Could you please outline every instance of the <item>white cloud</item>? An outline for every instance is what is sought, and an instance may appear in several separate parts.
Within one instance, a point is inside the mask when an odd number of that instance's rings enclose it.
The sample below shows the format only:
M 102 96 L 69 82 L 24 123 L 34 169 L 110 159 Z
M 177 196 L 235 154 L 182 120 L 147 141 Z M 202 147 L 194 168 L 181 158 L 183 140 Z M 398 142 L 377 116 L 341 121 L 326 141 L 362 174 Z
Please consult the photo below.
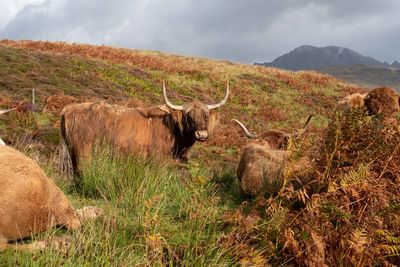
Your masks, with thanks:
M 20 11 L 25 7 L 29 5 L 32 5 L 39 4 L 45 1 L 46 0 L 0 0 L 0 30 L 4 29 L 8 22 L 14 18 L 16 14 Z

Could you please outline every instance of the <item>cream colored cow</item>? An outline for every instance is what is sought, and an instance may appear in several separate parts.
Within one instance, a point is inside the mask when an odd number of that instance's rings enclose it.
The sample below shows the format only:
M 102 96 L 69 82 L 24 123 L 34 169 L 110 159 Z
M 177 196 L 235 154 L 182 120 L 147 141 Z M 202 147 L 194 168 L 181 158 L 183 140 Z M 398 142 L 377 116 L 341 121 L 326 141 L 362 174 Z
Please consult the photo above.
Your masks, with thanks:
M 87 219 L 96 217 L 102 213 L 101 209 L 94 207 L 85 207 L 80 210 L 75 210 L 65 195 L 43 171 L 36 162 L 22 153 L 15 149 L 4 145 L 0 145 L 0 251 L 8 248 L 34 250 L 46 247 L 46 242 L 42 241 L 37 241 L 30 244 L 19 245 L 17 244 L 9 244 L 8 242 L 30 237 L 38 233 L 56 226 L 63 226 L 69 230 L 73 230 L 79 228 L 83 222 Z M 1 115 L 9 111 L 0 111 Z

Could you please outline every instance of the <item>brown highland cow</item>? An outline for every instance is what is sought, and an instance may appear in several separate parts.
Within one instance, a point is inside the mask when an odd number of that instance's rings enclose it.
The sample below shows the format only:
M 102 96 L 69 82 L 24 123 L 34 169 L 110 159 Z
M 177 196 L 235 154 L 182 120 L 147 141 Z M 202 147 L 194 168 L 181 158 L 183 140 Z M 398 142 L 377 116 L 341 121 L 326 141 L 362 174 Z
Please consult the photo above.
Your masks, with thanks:
M 400 95 L 396 91 L 391 88 L 385 87 L 377 88 L 371 90 L 368 94 L 365 100 L 365 104 L 370 114 L 381 114 L 385 116 L 391 116 L 395 114 L 400 111 Z
M 338 103 L 340 106 L 346 109 L 356 108 L 357 107 L 361 107 L 365 105 L 365 99 L 367 95 L 367 93 L 362 94 L 358 93 L 354 93 L 354 94 L 349 95 L 340 100 Z
M 213 129 L 218 116 L 214 110 L 219 108 L 225 104 L 229 95 L 229 87 L 227 83 L 225 98 L 220 103 L 208 105 L 200 102 L 193 102 L 183 105 L 174 105 L 168 100 L 165 85 L 163 84 L 164 105 L 146 108 L 127 108 L 115 105 L 109 105 L 103 102 L 99 103 L 91 103 L 73 104 L 64 108 L 61 114 L 60 131 L 61 138 L 60 165 L 61 172 L 71 177 L 73 173 L 79 174 L 81 164 L 83 159 L 88 157 L 92 151 L 95 144 L 108 144 L 119 152 L 141 154 L 146 156 L 151 155 L 163 158 L 175 158 L 183 160 L 187 160 L 189 148 L 197 141 L 206 141 Z
M 244 125 L 238 121 L 234 120 L 242 129 L 248 138 L 259 139 L 259 144 L 252 144 L 246 145 L 243 149 L 239 164 L 237 170 L 237 176 L 240 182 L 242 191 L 245 195 L 256 196 L 261 193 L 268 195 L 271 195 L 277 192 L 281 187 L 283 183 L 283 172 L 285 159 L 289 156 L 289 152 L 285 150 L 287 146 L 289 138 L 294 137 L 299 137 L 306 129 L 311 119 L 312 115 L 310 115 L 307 120 L 302 129 L 292 134 L 287 133 L 277 130 L 268 130 L 259 137 L 250 133 Z
M 380 114 L 389 117 L 395 114 L 400 111 L 400 95 L 394 89 L 386 87 L 382 87 L 373 89 L 367 93 L 363 94 L 357 93 L 347 96 L 338 102 L 340 105 L 346 108 L 352 108 L 366 106 L 366 107 L 371 115 L 376 115 Z

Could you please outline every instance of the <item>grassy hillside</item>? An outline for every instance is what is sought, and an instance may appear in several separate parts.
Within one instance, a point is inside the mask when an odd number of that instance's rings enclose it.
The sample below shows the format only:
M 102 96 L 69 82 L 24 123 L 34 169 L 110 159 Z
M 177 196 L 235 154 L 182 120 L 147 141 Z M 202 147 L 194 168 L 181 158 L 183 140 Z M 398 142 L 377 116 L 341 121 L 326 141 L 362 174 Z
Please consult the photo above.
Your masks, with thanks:
M 2 139 L 37 159 L 51 177 L 56 180 L 76 206 L 97 205 L 105 209 L 105 216 L 92 224 L 87 224 L 82 230 L 71 233 L 73 240 L 72 246 L 61 251 L 50 250 L 35 254 L 8 251 L 0 255 L 0 265 L 42 265 L 91 266 L 114 265 L 121 266 L 144 265 L 225 266 L 253 266 L 297 264 L 303 265 L 310 261 L 309 255 L 314 254 L 333 265 L 340 265 L 371 263 L 366 255 L 380 244 L 378 238 L 393 238 L 386 243 L 396 254 L 397 234 L 391 232 L 386 223 L 380 226 L 381 236 L 359 224 L 374 205 L 370 203 L 360 207 L 356 225 L 349 222 L 354 211 L 344 211 L 343 205 L 351 205 L 353 200 L 361 204 L 367 187 L 362 187 L 363 197 L 353 186 L 349 192 L 340 187 L 334 187 L 347 172 L 369 173 L 368 179 L 375 176 L 364 161 L 362 167 L 333 172 L 315 148 L 323 144 L 322 140 L 325 129 L 334 116 L 333 111 L 339 97 L 349 93 L 363 90 L 322 74 L 311 72 L 288 72 L 276 69 L 191 57 L 185 57 L 153 52 L 74 44 L 2 40 L 0 44 L 0 108 L 18 107 L 18 111 L 0 118 L 0 135 Z M 190 162 L 184 166 L 133 157 L 121 159 L 111 157 L 106 150 L 84 171 L 82 185 L 78 187 L 61 181 L 56 173 L 59 114 L 65 104 L 90 100 L 103 100 L 128 106 L 142 106 L 157 105 L 162 102 L 161 83 L 165 80 L 172 99 L 179 104 L 196 98 L 208 103 L 218 102 L 223 96 L 227 78 L 233 90 L 226 105 L 220 109 L 220 121 L 211 140 L 195 145 L 190 155 Z M 315 114 L 308 134 L 303 143 L 291 146 L 298 157 L 305 151 L 315 155 L 317 163 L 327 167 L 317 169 L 321 191 L 294 190 L 284 189 L 276 198 L 251 200 L 242 197 L 235 174 L 241 147 L 249 142 L 232 122 L 232 118 L 238 118 L 253 131 L 260 133 L 268 127 L 291 131 L 301 126 L 310 113 Z M 347 243 L 333 247 L 334 242 L 341 242 L 341 234 L 345 237 L 354 234 L 367 249 L 349 254 L 344 248 Z M 52 230 L 34 239 L 47 238 L 61 234 L 63 230 Z M 36 89 L 36 107 L 33 113 L 30 101 L 32 87 Z M 393 193 L 389 208 L 397 209 L 397 195 Z M 294 199 L 303 199 L 302 205 L 293 207 L 290 203 Z M 349 185 L 354 186 L 354 176 L 345 176 Z M 379 209 L 379 219 L 389 218 Z M 347 152 L 346 147 L 339 147 L 332 155 L 338 151 Z M 380 259 L 384 263 L 388 254 L 382 253 Z M 380 198 L 372 193 L 368 198 Z M 378 236 L 372 243 L 372 233 Z
M 260 132 L 264 129 L 274 127 L 287 131 L 299 127 L 310 113 L 316 114 L 312 123 L 317 129 L 327 125 L 327 115 L 340 96 L 359 89 L 321 74 L 308 72 L 292 73 L 271 68 L 235 64 L 201 58 L 187 57 L 168 55 L 156 52 L 118 49 L 101 46 L 77 45 L 70 45 L 63 43 L 33 42 L 28 41 L 18 42 L 3 40 L 0 44 L 0 85 L 1 107 L 23 106 L 30 101 L 31 89 L 36 88 L 38 112 L 34 114 L 39 125 L 35 125 L 37 131 L 56 131 L 59 112 L 65 104 L 90 100 L 99 100 L 131 106 L 146 106 L 162 104 L 161 86 L 162 80 L 166 81 L 172 99 L 178 104 L 195 98 L 208 103 L 217 102 L 223 97 L 226 81 L 229 80 L 232 91 L 229 101 L 221 111 L 220 126 L 216 129 L 213 140 L 202 145 L 218 154 L 237 149 L 247 141 L 229 119 L 236 118 L 243 121 L 254 131 Z M 11 142 L 20 137 L 22 129 L 7 126 L 3 123 L 1 127 L 2 137 Z M 49 141 L 38 133 L 39 141 Z
M 351 83 L 356 84 L 370 88 L 385 86 L 393 87 L 399 91 L 400 89 L 400 68 L 395 68 L 380 66 L 352 65 L 354 66 L 329 67 L 321 70 L 321 72 L 328 74 Z

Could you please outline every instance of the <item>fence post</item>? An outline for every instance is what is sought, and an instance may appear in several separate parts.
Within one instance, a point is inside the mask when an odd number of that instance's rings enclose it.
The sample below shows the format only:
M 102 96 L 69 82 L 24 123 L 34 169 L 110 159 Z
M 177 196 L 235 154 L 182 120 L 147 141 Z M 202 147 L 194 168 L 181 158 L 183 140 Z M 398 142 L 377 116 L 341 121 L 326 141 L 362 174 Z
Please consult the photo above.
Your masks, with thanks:
M 32 92 L 32 110 L 35 111 L 36 110 L 35 105 L 35 90 L 33 87 Z

